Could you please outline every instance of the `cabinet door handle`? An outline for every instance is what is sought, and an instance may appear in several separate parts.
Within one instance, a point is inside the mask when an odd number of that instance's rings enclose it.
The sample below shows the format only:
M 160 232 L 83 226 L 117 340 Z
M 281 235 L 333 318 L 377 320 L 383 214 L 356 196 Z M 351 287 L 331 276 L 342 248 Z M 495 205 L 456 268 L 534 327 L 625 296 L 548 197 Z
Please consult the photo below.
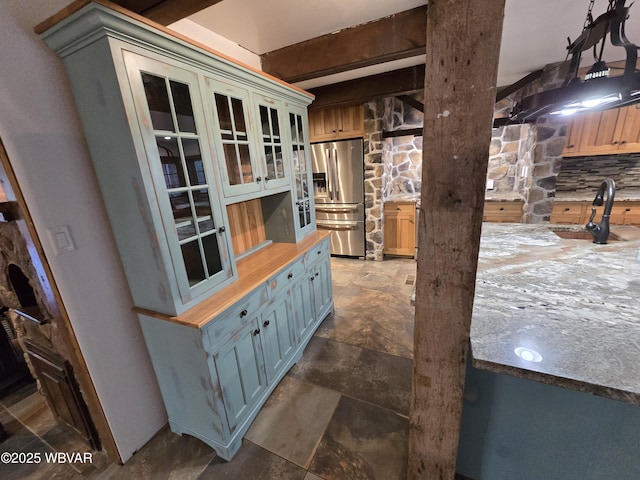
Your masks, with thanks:
M 246 316 L 247 316 L 248 312 L 246 309 L 240 312 L 240 318 L 242 318 Z
M 256 336 L 261 333 L 259 332 L 261 331 L 259 328 L 255 330 L 254 329 L 253 336 Z
M 309 279 L 312 281 L 316 280 L 315 279 L 315 277 L 313 276 Z
M 265 328 L 270 325 L 270 321 L 268 320 L 267 320 L 263 322 L 263 327 L 265 327 Z
M 322 251 L 320 250 L 318 250 L 317 253 L 319 255 L 321 255 Z
M 267 176 L 264 178 L 265 182 L 267 182 L 271 179 Z
M 261 178 L 260 176 L 256 178 L 256 183 L 258 183 L 262 181 L 262 176 Z
M 315 277 L 318 277 L 319 275 L 319 274 L 317 271 L 315 274 Z
M 292 274 L 294 273 L 289 273 L 287 277 L 288 279 L 292 279 L 294 275 Z
M 222 233 L 226 231 L 226 227 L 224 226 L 220 226 L 218 229 L 218 233 Z

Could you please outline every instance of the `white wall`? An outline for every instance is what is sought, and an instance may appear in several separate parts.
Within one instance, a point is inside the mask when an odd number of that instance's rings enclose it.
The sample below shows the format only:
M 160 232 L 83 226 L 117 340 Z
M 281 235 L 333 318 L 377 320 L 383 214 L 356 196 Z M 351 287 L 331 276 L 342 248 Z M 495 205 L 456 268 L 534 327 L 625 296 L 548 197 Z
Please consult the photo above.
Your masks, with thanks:
M 34 26 L 67 5 L 70 0 L 3 0 L 0 24 L 0 134 L 24 195 L 49 262 L 122 459 L 126 461 L 168 421 L 136 316 L 131 312 L 132 302 L 94 175 L 62 62 L 33 32 Z M 68 225 L 77 250 L 57 255 L 46 232 L 49 228 Z
M 255 54 L 231 41 L 215 33 L 188 19 L 182 19 L 168 26 L 171 29 L 219 52 L 246 64 L 256 69 L 261 70 L 261 63 L 259 55 Z

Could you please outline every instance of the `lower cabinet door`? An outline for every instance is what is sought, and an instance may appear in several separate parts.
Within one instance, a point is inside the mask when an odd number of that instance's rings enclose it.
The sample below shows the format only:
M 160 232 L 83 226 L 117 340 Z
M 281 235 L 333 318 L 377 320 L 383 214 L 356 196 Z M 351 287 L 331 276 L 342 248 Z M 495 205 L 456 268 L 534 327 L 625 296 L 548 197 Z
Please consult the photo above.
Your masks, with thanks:
M 266 387 L 266 380 L 264 372 L 263 357 L 259 336 L 261 331 L 257 318 L 252 321 L 245 323 L 242 329 L 236 334 L 214 354 L 214 358 L 226 411 L 230 432 L 233 433 L 237 426 L 245 419 L 259 399 Z
M 331 273 L 330 262 L 329 258 L 321 258 L 314 264 L 312 281 L 313 289 L 313 293 L 316 321 L 322 320 L 331 308 L 332 298 Z
M 269 306 L 262 316 L 262 334 L 261 332 L 265 355 L 265 362 L 268 380 L 271 381 L 281 372 L 284 365 L 294 352 L 296 344 L 295 327 L 291 302 L 291 298 L 288 292 L 283 292 L 273 305 Z
M 311 328 L 314 324 L 316 319 L 313 298 L 312 282 L 309 277 L 312 273 L 307 272 L 300 281 L 293 285 L 292 292 L 293 306 L 296 318 L 299 338 L 301 341 L 311 334 Z

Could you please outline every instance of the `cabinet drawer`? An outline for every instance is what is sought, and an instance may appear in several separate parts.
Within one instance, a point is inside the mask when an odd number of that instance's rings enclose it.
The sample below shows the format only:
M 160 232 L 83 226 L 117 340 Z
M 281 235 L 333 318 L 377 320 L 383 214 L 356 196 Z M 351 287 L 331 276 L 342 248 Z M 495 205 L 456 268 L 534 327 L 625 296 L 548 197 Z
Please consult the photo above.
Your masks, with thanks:
M 553 212 L 555 214 L 581 215 L 584 210 L 584 204 L 577 202 L 573 202 L 571 203 L 557 203 L 554 205 Z
M 304 258 L 305 266 L 313 264 L 317 259 L 322 258 L 330 254 L 330 238 L 325 238 L 306 253 Z
M 499 222 L 518 223 L 521 221 L 522 211 L 522 203 L 518 202 L 485 202 L 483 216 L 483 221 L 490 222 Z
M 640 223 L 640 208 L 637 204 L 633 205 L 623 205 L 625 204 L 617 205 L 614 204 L 611 214 L 611 224 L 617 224 L 636 225 Z
M 412 202 L 386 202 L 384 205 L 385 214 L 393 213 L 397 213 L 399 215 L 415 215 L 416 208 L 416 204 Z
M 259 314 L 261 309 L 267 303 L 267 287 L 264 285 L 254 290 L 231 308 L 227 310 L 214 319 L 211 325 L 206 328 L 208 338 L 210 347 L 213 348 L 223 342 L 236 335 L 250 322 Z
M 302 258 L 300 258 L 270 278 L 267 283 L 270 298 L 274 298 L 279 293 L 285 290 L 292 284 L 302 277 L 305 269 L 304 263 Z

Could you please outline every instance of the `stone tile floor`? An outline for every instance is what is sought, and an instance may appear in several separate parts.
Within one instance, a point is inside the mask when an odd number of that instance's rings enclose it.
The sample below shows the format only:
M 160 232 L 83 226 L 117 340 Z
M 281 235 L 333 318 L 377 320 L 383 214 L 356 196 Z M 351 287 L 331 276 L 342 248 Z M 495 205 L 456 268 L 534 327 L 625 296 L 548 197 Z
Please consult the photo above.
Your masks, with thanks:
M 148 479 L 355 480 L 386 480 L 405 479 L 406 473 L 409 405 L 410 401 L 414 310 L 410 302 L 417 265 L 410 259 L 393 259 L 377 262 L 332 257 L 332 272 L 335 312 L 324 321 L 309 344 L 300 362 L 294 366 L 272 394 L 245 437 L 241 449 L 231 462 L 222 461 L 209 446 L 192 437 L 174 435 L 166 426 L 124 465 L 111 465 L 103 452 L 94 452 L 91 464 L 46 464 L 17 466 L 0 463 L 0 479 Z M 89 450 L 56 425 L 41 395 L 30 385 L 0 400 L 0 421 L 11 436 L 0 446 L 0 452 L 83 452 Z

